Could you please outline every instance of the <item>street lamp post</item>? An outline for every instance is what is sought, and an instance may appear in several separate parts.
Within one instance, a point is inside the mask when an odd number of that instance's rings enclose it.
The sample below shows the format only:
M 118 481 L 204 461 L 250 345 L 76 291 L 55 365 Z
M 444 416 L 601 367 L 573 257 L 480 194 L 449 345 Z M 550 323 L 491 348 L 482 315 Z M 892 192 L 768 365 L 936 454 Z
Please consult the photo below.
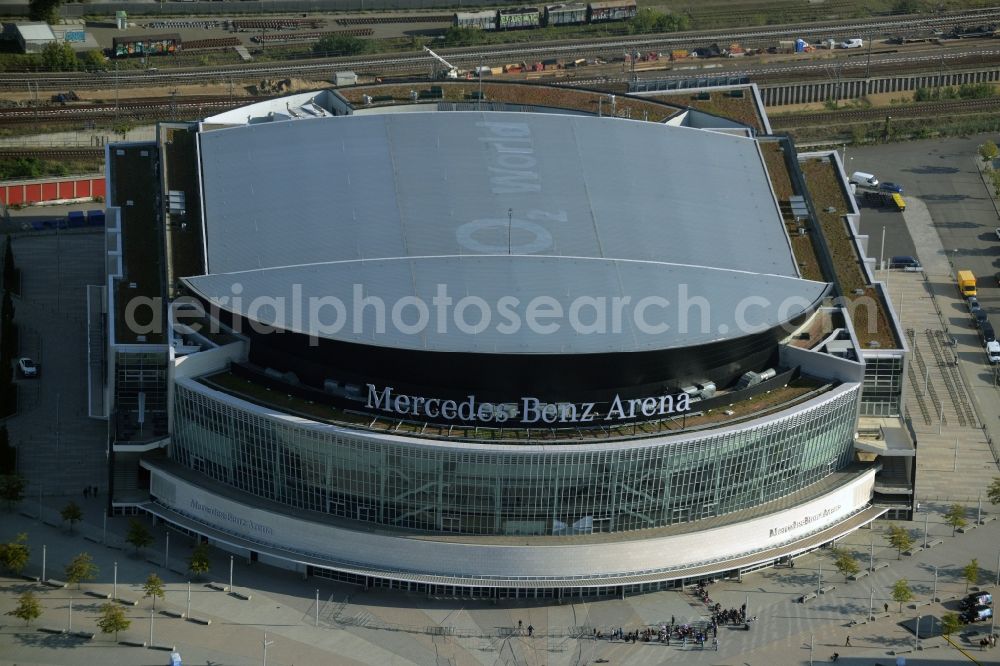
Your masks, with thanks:
M 113 577 L 113 600 L 117 600 L 117 570 L 118 566 L 116 560 L 113 565 L 113 572 L 114 570 Z
M 267 650 L 268 646 L 273 644 L 275 641 L 268 641 L 265 632 L 264 636 L 264 640 L 262 641 L 263 649 L 263 658 L 262 665 L 266 666 L 267 662 Z
M 318 627 L 319 625 L 319 589 L 316 589 L 316 598 L 315 621 L 315 626 Z
M 229 587 L 229 592 L 233 592 L 233 577 L 234 561 L 234 557 L 235 556 L 231 555 L 230 560 L 230 564 Z
M 46 565 L 47 549 L 46 545 L 43 545 L 42 550 L 42 564 L 41 581 L 44 583 L 46 579 Z
M 936 565 L 934 568 L 934 583 L 932 601 L 937 603 L 937 592 L 938 572 L 938 568 Z
M 185 617 L 190 618 L 191 593 L 191 583 L 192 582 L 188 581 L 187 588 L 187 602 L 186 613 Z
M 871 588 L 870 597 L 869 620 L 870 621 L 874 619 L 873 611 L 874 607 L 874 595 L 875 591 L 874 587 Z
M 926 550 L 928 541 L 928 525 L 929 511 L 926 506 L 924 509 L 925 517 L 923 534 L 924 538 L 923 548 Z
M 164 568 L 169 570 L 169 532 L 165 532 L 165 549 Z

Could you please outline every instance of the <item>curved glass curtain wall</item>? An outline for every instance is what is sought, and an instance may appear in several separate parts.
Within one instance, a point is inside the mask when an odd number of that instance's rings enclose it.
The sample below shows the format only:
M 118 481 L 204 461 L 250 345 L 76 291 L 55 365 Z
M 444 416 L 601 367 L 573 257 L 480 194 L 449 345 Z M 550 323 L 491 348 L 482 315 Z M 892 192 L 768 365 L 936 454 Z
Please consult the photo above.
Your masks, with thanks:
M 763 425 L 693 434 L 687 441 L 662 443 L 651 440 L 610 443 L 605 451 L 576 450 L 571 446 L 552 447 L 546 452 L 499 451 L 471 443 L 462 448 L 394 442 L 335 430 L 320 423 L 312 426 L 287 423 L 236 399 L 233 404 L 187 386 L 177 385 L 171 457 L 185 466 L 248 493 L 294 507 L 392 527 L 474 534 L 571 534 L 630 531 L 700 520 L 752 507 L 797 491 L 850 463 L 860 386 L 805 409 L 792 410 Z

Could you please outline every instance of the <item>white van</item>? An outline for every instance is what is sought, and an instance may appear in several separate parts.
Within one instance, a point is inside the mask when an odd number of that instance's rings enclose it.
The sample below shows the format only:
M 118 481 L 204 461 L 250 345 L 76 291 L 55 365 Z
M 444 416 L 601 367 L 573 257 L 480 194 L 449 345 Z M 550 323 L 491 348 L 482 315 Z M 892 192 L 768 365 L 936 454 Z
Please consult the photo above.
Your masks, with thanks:
M 879 182 L 875 175 L 869 173 L 857 171 L 850 176 L 850 182 L 859 185 L 867 187 L 878 187 Z
M 1000 342 L 994 340 L 986 343 L 986 352 L 988 360 L 991 364 L 1000 363 Z
M 858 48 L 862 48 L 864 45 L 863 39 L 859 38 L 850 38 L 841 43 L 841 48 L 845 49 Z

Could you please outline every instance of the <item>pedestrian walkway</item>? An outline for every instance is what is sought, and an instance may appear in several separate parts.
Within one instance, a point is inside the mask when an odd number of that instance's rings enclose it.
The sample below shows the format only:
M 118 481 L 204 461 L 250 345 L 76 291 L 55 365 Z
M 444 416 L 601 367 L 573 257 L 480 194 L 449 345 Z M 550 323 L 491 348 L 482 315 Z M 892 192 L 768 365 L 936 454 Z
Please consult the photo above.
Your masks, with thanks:
M 835 570 L 827 548 L 798 558 L 794 568 L 769 569 L 745 575 L 741 581 L 721 581 L 707 586 L 711 601 L 726 609 L 747 605 L 747 615 L 758 617 L 747 632 L 725 624 L 719 627 L 719 650 L 689 644 L 594 640 L 594 628 L 607 635 L 614 627 L 632 631 L 671 622 L 704 626 L 711 616 L 706 602 L 690 592 L 659 592 L 620 599 L 505 601 L 440 600 L 403 592 L 347 586 L 233 558 L 233 589 L 250 597 L 247 601 L 206 586 L 209 581 L 228 587 L 230 555 L 212 550 L 210 574 L 191 585 L 191 616 L 212 621 L 207 627 L 157 613 L 153 618 L 154 643 L 176 645 L 187 664 L 225 663 L 247 665 L 260 662 L 264 632 L 273 643 L 267 651 L 271 666 L 314 664 L 479 664 L 509 663 L 558 666 L 607 660 L 612 663 L 777 666 L 808 663 L 811 643 L 815 660 L 826 661 L 834 650 L 845 656 L 889 663 L 894 653 L 904 653 L 912 665 L 924 657 L 957 663 L 961 655 L 939 638 L 923 641 L 921 653 L 912 652 L 913 636 L 897 624 L 916 615 L 945 613 L 966 590 L 959 570 L 974 556 L 980 561 L 980 583 L 995 590 L 1000 527 L 996 520 L 954 538 L 938 510 L 929 514 L 929 538 L 943 542 L 935 548 L 900 558 L 886 545 L 881 526 L 852 533 L 837 545 L 855 554 L 863 567 L 873 561 L 879 565 L 872 575 L 851 583 Z M 66 627 L 69 617 L 69 598 L 73 596 L 73 628 L 93 631 L 103 601 L 84 593 L 112 594 L 117 576 L 117 595 L 138 605 L 124 607 L 133 624 L 120 638 L 148 642 L 151 601 L 142 599 L 141 584 L 152 571 L 165 580 L 167 593 L 156 609 L 187 612 L 189 575 L 185 565 L 193 544 L 188 536 L 171 531 L 169 541 L 162 526 L 150 526 L 155 542 L 139 552 L 125 543 L 128 518 L 101 519 L 101 499 L 75 497 L 44 497 L 41 502 L 41 521 L 35 519 L 39 504 L 30 500 L 0 522 L 0 541 L 26 531 L 33 551 L 27 574 L 41 575 L 41 545 L 46 545 L 46 576 L 59 578 L 66 561 L 83 550 L 91 554 L 101 571 L 96 581 L 84 583 L 81 590 L 40 588 L 19 580 L 0 578 L 0 614 L 12 609 L 18 593 L 30 587 L 38 592 L 45 612 L 37 625 Z M 149 650 L 116 646 L 104 635 L 83 644 L 59 635 L 50 639 L 16 621 L 0 626 L 0 660 L 87 666 L 93 663 L 156 664 Z M 891 599 L 890 588 L 900 578 L 908 579 L 918 602 L 928 601 L 935 591 L 935 566 L 938 572 L 936 591 L 943 604 L 898 607 Z M 82 506 L 85 518 L 70 535 L 57 513 L 70 498 Z M 1000 649 L 975 654 L 983 664 L 1000 664 Z M 827 591 L 807 603 L 797 601 L 804 593 L 821 588 Z M 874 622 L 852 625 L 882 605 Z M 923 522 L 907 525 L 921 538 Z M 852 647 L 843 648 L 849 634 Z M 969 649 L 974 643 L 959 639 Z

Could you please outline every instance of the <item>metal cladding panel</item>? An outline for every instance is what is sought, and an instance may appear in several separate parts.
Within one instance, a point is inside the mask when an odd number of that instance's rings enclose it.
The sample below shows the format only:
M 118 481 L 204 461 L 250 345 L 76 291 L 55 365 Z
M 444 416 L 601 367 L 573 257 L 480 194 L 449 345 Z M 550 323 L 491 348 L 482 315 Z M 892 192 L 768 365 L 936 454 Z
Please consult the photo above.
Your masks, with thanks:
M 772 328 L 812 309 L 828 288 L 828 284 L 778 276 L 650 262 L 539 256 L 461 256 L 340 262 L 187 278 L 186 282 L 202 297 L 249 320 L 316 337 L 387 348 L 432 351 L 520 354 L 604 353 L 667 349 L 735 339 Z M 529 305 L 549 298 L 560 315 L 541 319 L 543 326 L 529 324 Z M 443 295 L 451 300 L 442 323 L 434 299 Z M 333 301 L 343 304 L 339 327 L 333 331 Z M 364 298 L 383 303 L 383 324 L 376 313 L 379 306 L 362 304 Z M 624 304 L 617 324 L 612 313 L 615 298 Z M 311 316 L 317 303 L 328 303 L 322 317 Z M 239 284 L 240 299 L 235 306 L 231 299 L 234 284 Z M 502 299 L 509 299 L 507 311 L 515 313 L 516 319 L 503 315 Z M 428 314 L 420 326 L 417 300 Z M 589 326 L 604 315 L 605 326 L 597 330 Z M 392 315 L 394 305 L 407 302 L 395 320 Z M 579 308 L 575 321 L 569 313 L 576 303 Z M 461 300 L 470 299 L 459 316 Z M 643 300 L 650 303 L 639 313 Z
M 201 133 L 209 270 L 217 273 L 365 258 L 476 254 L 534 254 L 650 260 L 789 276 L 798 274 L 756 142 L 746 137 L 616 118 L 470 111 L 351 116 L 262 123 Z

